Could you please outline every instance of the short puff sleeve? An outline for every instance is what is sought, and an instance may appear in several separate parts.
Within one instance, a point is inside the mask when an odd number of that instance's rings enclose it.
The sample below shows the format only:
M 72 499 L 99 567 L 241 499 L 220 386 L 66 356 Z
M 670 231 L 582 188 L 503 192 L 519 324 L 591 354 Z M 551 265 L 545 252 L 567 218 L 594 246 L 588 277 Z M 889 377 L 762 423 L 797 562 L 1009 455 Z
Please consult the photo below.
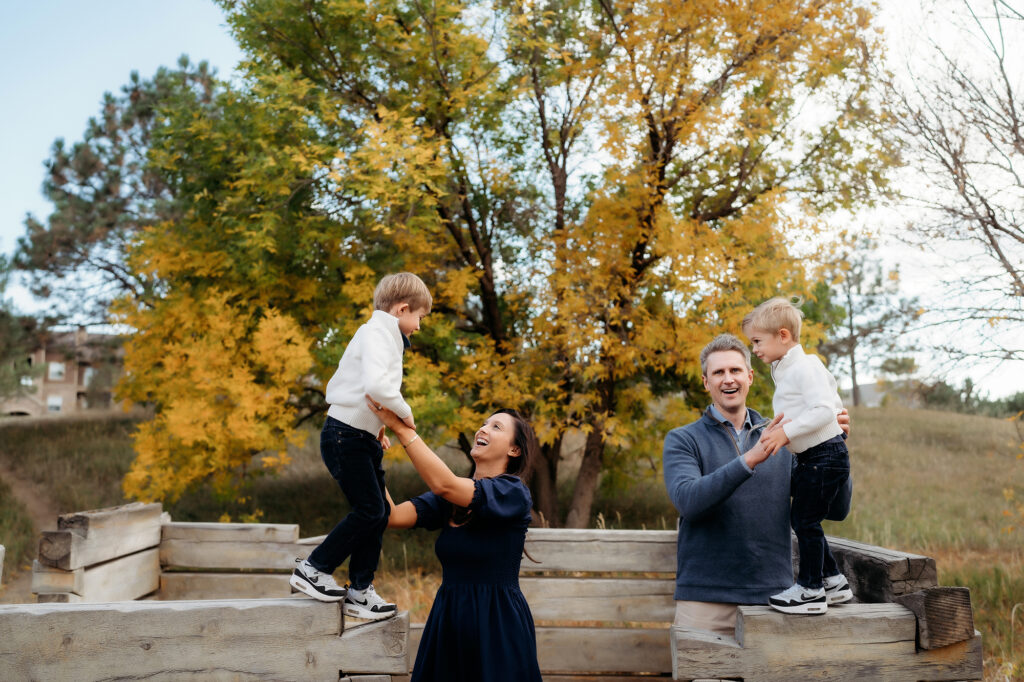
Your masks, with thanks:
M 447 521 L 451 514 L 451 504 L 431 491 L 410 500 L 416 510 L 417 516 L 415 527 L 433 530 L 441 528 Z
M 476 480 L 474 494 L 469 508 L 479 521 L 496 521 L 521 524 L 525 527 L 529 525 L 531 518 L 532 497 L 527 486 L 517 477 L 506 474 L 495 477 Z

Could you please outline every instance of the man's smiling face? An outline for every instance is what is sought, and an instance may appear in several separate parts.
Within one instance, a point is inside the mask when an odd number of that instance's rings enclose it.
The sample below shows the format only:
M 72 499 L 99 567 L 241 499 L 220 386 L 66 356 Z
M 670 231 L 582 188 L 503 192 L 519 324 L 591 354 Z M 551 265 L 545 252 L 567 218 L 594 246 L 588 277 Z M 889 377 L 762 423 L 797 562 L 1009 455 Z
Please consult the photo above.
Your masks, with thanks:
M 746 364 L 744 356 L 741 352 L 732 350 L 713 352 L 706 358 L 706 373 L 703 377 L 703 382 L 717 408 L 724 414 L 734 413 L 745 408 L 745 401 L 753 380 L 753 372 Z

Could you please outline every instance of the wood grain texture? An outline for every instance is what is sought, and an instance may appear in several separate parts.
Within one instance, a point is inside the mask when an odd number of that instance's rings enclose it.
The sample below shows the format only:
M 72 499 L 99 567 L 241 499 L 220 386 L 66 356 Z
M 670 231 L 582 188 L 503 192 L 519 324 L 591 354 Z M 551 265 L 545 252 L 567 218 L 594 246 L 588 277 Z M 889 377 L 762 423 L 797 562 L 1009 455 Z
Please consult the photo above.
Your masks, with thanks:
M 526 549 L 539 563 L 524 559 L 520 567 L 523 574 L 541 571 L 569 571 L 604 572 L 611 571 L 676 573 L 676 531 L 606 530 L 582 529 L 554 529 L 538 528 L 527 531 Z
M 767 607 L 740 607 L 736 638 L 718 637 L 685 628 L 672 627 L 671 634 L 674 653 L 673 672 L 676 679 L 727 677 L 762 680 L 825 679 L 852 682 L 867 679 L 880 679 L 898 681 L 982 679 L 981 636 L 940 649 L 918 652 L 915 643 L 915 624 L 913 612 L 897 604 L 855 604 L 832 608 L 824 616 L 797 616 L 781 614 Z
M 156 546 L 160 543 L 162 506 L 158 504 L 131 503 L 127 505 L 106 509 L 62 515 L 58 518 L 58 531 L 43 531 L 39 545 L 38 560 L 45 565 L 66 570 L 73 570 L 110 560 Z
M 406 641 L 409 620 L 406 611 L 390 620 L 352 627 L 343 632 L 340 606 L 307 599 L 263 600 L 158 602 L 150 601 L 107 604 L 45 604 L 0 606 L 0 679 L 72 679 L 76 680 L 143 679 L 269 679 L 338 680 L 339 672 L 376 674 L 405 673 L 408 668 Z
M 670 623 L 674 619 L 675 605 L 673 598 L 675 583 L 672 579 L 524 577 L 519 580 L 521 588 L 529 604 L 535 620 L 542 621 L 562 620 L 648 622 Z
M 162 524 L 162 540 L 187 540 L 196 542 L 215 541 L 296 543 L 299 541 L 299 526 L 295 524 L 231 523 L 205 522 L 173 522 Z
M 917 617 L 917 646 L 926 650 L 937 649 L 972 638 L 975 631 L 969 589 L 964 587 L 936 587 L 896 597 L 896 602 L 910 609 Z
M 164 572 L 160 578 L 159 599 L 167 601 L 173 600 L 283 598 L 288 597 L 292 592 L 287 574 L 170 572 Z
M 160 543 L 160 563 L 168 570 L 210 569 L 237 570 L 241 569 L 274 570 L 291 572 L 295 566 L 295 558 L 306 558 L 311 550 L 311 546 L 294 543 L 217 541 L 198 541 L 179 539 L 168 539 Z

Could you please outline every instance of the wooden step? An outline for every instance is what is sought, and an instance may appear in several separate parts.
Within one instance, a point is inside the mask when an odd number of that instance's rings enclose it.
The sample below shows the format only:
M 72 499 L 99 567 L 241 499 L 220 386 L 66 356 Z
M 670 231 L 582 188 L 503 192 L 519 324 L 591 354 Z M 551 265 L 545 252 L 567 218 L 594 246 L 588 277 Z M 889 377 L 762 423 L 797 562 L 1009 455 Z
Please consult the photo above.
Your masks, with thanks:
M 684 680 L 707 678 L 742 678 L 746 680 L 783 681 L 797 679 L 823 679 L 854 682 L 869 679 L 916 682 L 920 680 L 957 680 L 980 679 L 982 654 L 980 634 L 961 642 L 929 651 L 918 650 L 916 646 L 916 620 L 913 612 L 899 604 L 846 604 L 830 608 L 826 614 L 818 616 L 787 615 L 765 606 L 740 606 L 735 637 L 718 636 L 677 626 L 671 628 L 674 679 Z

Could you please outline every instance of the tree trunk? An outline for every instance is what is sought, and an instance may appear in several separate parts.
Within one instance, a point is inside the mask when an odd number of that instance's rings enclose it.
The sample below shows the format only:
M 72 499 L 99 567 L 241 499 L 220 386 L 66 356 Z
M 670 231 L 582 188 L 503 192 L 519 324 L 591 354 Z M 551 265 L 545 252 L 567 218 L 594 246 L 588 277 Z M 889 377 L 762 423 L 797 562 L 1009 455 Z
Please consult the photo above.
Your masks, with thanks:
M 562 439 L 558 438 L 553 444 L 541 446 L 538 455 L 538 461 L 534 463 L 531 485 L 534 504 L 534 508 L 542 518 L 535 518 L 533 523 L 547 527 L 558 527 L 560 523 L 557 488 L 557 475 Z
M 583 528 L 587 527 L 602 467 L 604 441 L 601 427 L 596 427 L 587 437 L 583 456 L 570 507 L 566 519 L 565 527 L 570 528 Z

